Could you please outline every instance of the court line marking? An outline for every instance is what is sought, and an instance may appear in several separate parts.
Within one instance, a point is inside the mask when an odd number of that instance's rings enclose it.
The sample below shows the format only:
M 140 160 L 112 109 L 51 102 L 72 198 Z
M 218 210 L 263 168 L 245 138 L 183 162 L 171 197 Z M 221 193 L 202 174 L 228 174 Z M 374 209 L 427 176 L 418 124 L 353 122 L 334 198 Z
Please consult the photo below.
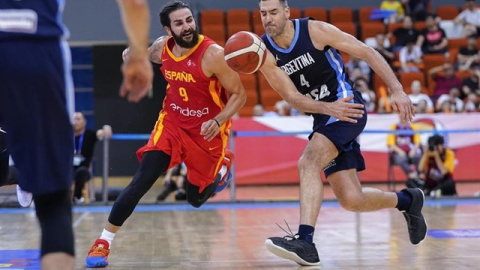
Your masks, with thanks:
M 236 202 L 211 202 L 204 205 L 200 208 L 194 208 L 188 204 L 181 204 L 177 203 L 169 204 L 147 204 L 139 205 L 135 208 L 135 212 L 150 212 L 173 211 L 201 211 L 229 209 L 267 209 L 290 208 L 299 208 L 299 201 L 289 202 L 246 202 L 238 201 Z M 470 205 L 480 205 L 480 200 L 476 199 L 447 199 L 427 200 L 424 205 L 428 207 L 445 206 Z M 93 205 L 91 206 L 73 206 L 73 213 L 82 213 L 86 212 L 95 213 L 110 213 L 112 206 L 98 205 Z M 0 208 L 0 214 L 12 214 L 34 212 L 34 208 Z M 322 208 L 337 208 L 341 206 L 337 201 L 324 201 L 322 204 Z
M 84 212 L 76 219 L 75 220 L 73 224 L 73 226 L 74 228 L 78 226 L 85 218 L 89 213 L 90 212 Z

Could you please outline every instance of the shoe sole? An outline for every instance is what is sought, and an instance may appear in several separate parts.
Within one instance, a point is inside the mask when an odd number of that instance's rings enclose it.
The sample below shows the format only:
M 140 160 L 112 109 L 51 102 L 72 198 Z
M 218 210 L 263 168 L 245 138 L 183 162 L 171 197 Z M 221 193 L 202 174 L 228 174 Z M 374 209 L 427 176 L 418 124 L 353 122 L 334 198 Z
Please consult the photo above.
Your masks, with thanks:
M 268 250 L 274 254 L 282 258 L 294 261 L 295 262 L 300 265 L 305 266 L 316 266 L 320 265 L 320 262 L 314 263 L 308 262 L 304 260 L 295 253 L 282 248 L 276 245 L 269 239 L 265 240 L 265 244 Z
M 32 204 L 33 200 L 33 195 L 30 193 L 27 195 L 22 194 L 22 192 L 28 193 L 24 191 L 17 185 L 16 190 L 17 199 L 20 205 L 20 206 L 25 207 L 25 208 L 30 206 Z M 28 197 L 28 199 L 25 199 L 25 197 Z
M 425 233 L 422 239 L 417 243 L 416 244 L 412 243 L 414 245 L 419 245 L 424 242 L 428 233 L 428 225 L 426 220 L 422 213 L 423 207 L 425 203 L 425 197 L 424 192 L 419 188 L 415 188 L 418 189 L 421 193 L 423 198 L 422 205 L 420 212 L 422 215 L 424 223 L 425 223 L 426 229 Z
M 421 243 L 425 240 L 428 233 L 428 225 L 426 220 L 422 213 L 423 207 L 425 203 L 425 196 L 423 190 L 422 190 L 419 188 L 417 188 L 421 193 L 423 197 L 422 207 L 420 211 L 422 214 L 423 219 L 425 223 L 426 229 L 426 230 L 425 234 L 423 238 L 419 243 L 415 244 L 416 245 L 422 244 Z
M 87 258 L 86 261 L 86 268 L 103 268 L 108 266 L 109 265 L 108 261 L 107 261 L 102 258 L 97 257 L 93 257 L 91 258 Z

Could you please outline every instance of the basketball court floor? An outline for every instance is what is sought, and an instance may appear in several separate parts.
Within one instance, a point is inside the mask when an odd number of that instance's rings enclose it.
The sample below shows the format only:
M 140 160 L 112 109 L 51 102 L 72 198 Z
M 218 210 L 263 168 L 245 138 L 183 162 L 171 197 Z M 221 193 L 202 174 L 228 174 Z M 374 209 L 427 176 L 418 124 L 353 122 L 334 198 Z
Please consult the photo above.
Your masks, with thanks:
M 426 240 L 418 246 L 411 245 L 408 239 L 407 227 L 402 214 L 394 209 L 368 213 L 354 213 L 343 210 L 335 200 L 325 201 L 316 227 L 315 240 L 321 260 L 321 267 L 301 267 L 292 262 L 274 256 L 264 246 L 265 239 L 271 236 L 285 236 L 276 223 L 287 230 L 286 221 L 294 233 L 298 229 L 299 207 L 298 201 L 253 202 L 227 203 L 213 200 L 199 209 L 181 203 L 147 204 L 139 205 L 115 238 L 109 258 L 110 265 L 107 269 L 223 269 L 251 270 L 256 269 L 471 269 L 480 269 L 480 202 L 479 198 L 459 199 L 427 199 L 424 214 L 428 220 L 429 231 Z M 0 208 L 0 269 L 40 269 L 38 258 L 39 232 L 33 208 Z M 74 206 L 74 225 L 76 240 L 76 269 L 85 269 L 85 257 L 94 240 L 99 237 L 112 205 Z

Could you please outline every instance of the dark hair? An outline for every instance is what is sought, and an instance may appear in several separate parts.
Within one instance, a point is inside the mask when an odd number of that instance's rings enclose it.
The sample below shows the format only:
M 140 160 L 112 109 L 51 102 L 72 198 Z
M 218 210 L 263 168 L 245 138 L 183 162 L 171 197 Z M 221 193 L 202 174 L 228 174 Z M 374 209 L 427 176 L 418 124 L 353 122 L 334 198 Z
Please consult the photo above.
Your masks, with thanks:
M 171 21 L 169 15 L 173 12 L 180 9 L 188 8 L 192 13 L 193 15 L 193 12 L 191 8 L 187 3 L 180 1 L 174 1 L 166 4 L 160 12 L 159 15 L 160 20 L 161 24 L 165 27 L 166 26 L 170 28 Z
M 361 81 L 365 82 L 368 87 L 368 83 L 367 79 L 361 76 L 359 77 L 357 77 L 354 82 L 356 84 L 360 81 Z
M 279 0 L 279 2 L 284 6 L 282 7 L 286 7 L 284 8 L 288 7 L 288 1 L 286 0 Z M 265 1 L 269 1 L 267 0 L 259 0 L 259 5 L 260 3 L 260 2 Z
M 434 135 L 428 138 L 428 145 L 430 146 L 443 145 L 444 143 L 444 137 L 440 135 Z

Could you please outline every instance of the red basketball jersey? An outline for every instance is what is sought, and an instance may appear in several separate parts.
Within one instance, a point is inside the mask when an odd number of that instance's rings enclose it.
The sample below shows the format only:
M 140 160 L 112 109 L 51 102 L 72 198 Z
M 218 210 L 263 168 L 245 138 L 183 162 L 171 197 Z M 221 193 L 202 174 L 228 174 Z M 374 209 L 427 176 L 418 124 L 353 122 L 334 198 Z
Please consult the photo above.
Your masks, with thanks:
M 174 39 L 170 37 L 166 42 L 161 55 L 162 66 L 160 68 L 167 82 L 166 96 L 164 101 L 163 110 L 167 118 L 183 129 L 194 129 L 199 130 L 202 123 L 214 117 L 224 108 L 226 101 L 226 94 L 224 89 L 215 77 L 210 78 L 205 75 L 202 69 L 201 64 L 202 58 L 206 49 L 215 42 L 209 38 L 199 34 L 199 42 L 188 53 L 178 58 L 171 52 L 174 45 Z

